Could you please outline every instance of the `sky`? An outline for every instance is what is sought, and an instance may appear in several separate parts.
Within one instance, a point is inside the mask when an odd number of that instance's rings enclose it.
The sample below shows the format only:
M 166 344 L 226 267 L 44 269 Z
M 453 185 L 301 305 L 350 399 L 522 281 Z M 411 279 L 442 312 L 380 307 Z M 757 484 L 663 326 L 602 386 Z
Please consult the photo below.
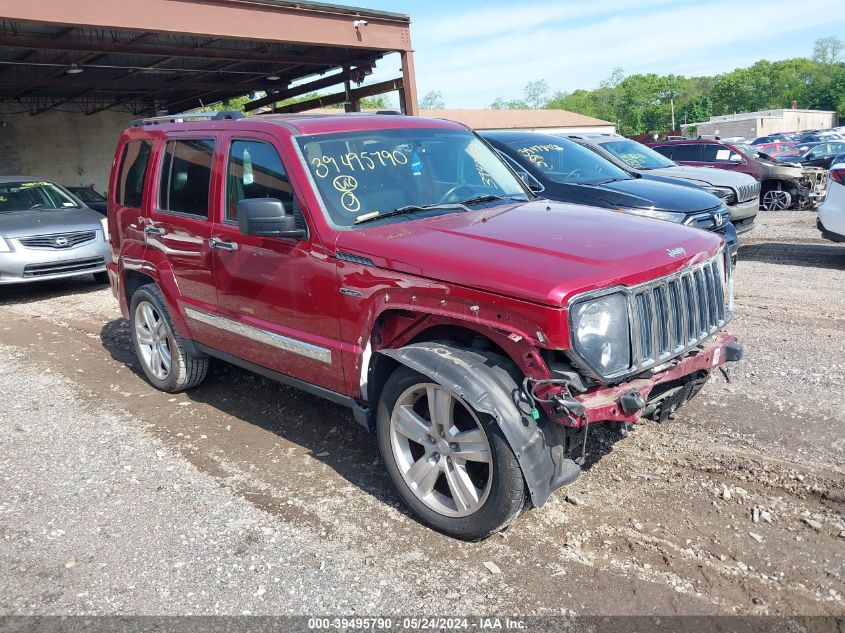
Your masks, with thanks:
M 334 3 L 410 14 L 419 97 L 439 89 L 448 108 L 487 108 L 497 97 L 520 98 L 526 82 L 545 78 L 552 92 L 594 88 L 618 66 L 627 74 L 641 73 L 710 75 L 753 64 L 757 60 L 811 56 L 815 39 L 834 35 L 845 41 L 845 13 L 842 9 L 843 0 L 577 0 L 509 2 L 501 0 L 358 0 Z M 391 54 L 380 62 L 371 80 L 381 81 L 401 75 L 399 57 Z

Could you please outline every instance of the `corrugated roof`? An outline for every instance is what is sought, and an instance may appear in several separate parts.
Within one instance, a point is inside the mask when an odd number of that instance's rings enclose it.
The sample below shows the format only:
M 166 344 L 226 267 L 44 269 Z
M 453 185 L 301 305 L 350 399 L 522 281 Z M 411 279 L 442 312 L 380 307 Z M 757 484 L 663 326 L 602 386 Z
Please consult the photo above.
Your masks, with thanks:
M 566 110 L 552 109 L 529 109 L 525 110 L 509 109 L 424 109 L 419 111 L 419 116 L 446 119 L 462 123 L 473 129 L 480 130 L 505 129 L 536 129 L 549 128 L 613 126 L 613 123 Z M 327 109 L 311 110 L 312 113 L 337 113 L 337 110 Z

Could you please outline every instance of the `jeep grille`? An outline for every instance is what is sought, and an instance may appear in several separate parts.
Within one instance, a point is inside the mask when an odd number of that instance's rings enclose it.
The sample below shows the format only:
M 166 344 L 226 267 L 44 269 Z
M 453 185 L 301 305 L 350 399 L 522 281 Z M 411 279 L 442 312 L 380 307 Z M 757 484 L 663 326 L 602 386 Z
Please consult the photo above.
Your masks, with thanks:
M 733 307 L 732 275 L 729 255 L 722 252 L 706 261 L 655 281 L 633 288 L 630 296 L 633 369 L 644 370 L 678 355 L 702 343 L 725 325 L 730 318 Z

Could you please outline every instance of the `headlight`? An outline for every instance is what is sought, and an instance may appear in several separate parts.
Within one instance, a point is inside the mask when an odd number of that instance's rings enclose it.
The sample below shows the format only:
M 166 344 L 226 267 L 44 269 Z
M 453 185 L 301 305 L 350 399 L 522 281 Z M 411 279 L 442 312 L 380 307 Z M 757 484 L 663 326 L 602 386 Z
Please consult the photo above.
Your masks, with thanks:
M 709 186 L 704 188 L 710 193 L 723 200 L 727 204 L 736 204 L 737 198 L 735 191 L 729 187 L 721 187 Z
M 0 237 L 0 253 L 11 252 L 11 248 L 9 244 L 6 240 L 6 239 L 1 236 Z
M 653 209 L 644 208 L 618 208 L 620 212 L 663 220 L 678 223 L 682 223 L 685 216 L 683 213 L 661 211 Z
M 575 349 L 581 357 L 601 375 L 608 376 L 627 370 L 630 366 L 630 340 L 627 296 L 618 293 L 584 301 L 573 306 L 570 310 L 570 325 Z
M 101 220 L 102 229 L 103 229 L 104 238 L 105 238 L 107 242 L 109 238 L 108 229 L 108 219 L 105 215 Z

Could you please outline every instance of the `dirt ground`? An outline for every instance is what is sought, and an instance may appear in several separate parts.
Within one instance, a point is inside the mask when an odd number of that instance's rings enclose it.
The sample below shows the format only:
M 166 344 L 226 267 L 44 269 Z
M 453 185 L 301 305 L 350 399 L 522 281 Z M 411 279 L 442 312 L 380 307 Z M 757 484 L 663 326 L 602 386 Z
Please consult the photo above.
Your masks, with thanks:
M 425 528 L 405 512 L 380 464 L 375 441 L 357 426 L 347 410 L 218 362 L 201 388 L 175 396 L 156 392 L 139 376 L 126 325 L 109 290 L 86 279 L 0 290 L 0 613 L 506 613 L 533 614 L 845 614 L 845 247 L 820 240 L 811 212 L 761 213 L 761 225 L 743 239 L 736 276 L 737 313 L 730 328 L 745 345 L 746 359 L 736 366 L 731 384 L 716 376 L 696 399 L 664 425 L 644 421 L 628 439 L 605 429 L 591 434 L 589 467 L 571 488 L 557 492 L 546 506 L 523 515 L 505 533 L 475 544 L 454 541 Z M 494 562 L 502 573 L 491 573 L 484 562 Z

